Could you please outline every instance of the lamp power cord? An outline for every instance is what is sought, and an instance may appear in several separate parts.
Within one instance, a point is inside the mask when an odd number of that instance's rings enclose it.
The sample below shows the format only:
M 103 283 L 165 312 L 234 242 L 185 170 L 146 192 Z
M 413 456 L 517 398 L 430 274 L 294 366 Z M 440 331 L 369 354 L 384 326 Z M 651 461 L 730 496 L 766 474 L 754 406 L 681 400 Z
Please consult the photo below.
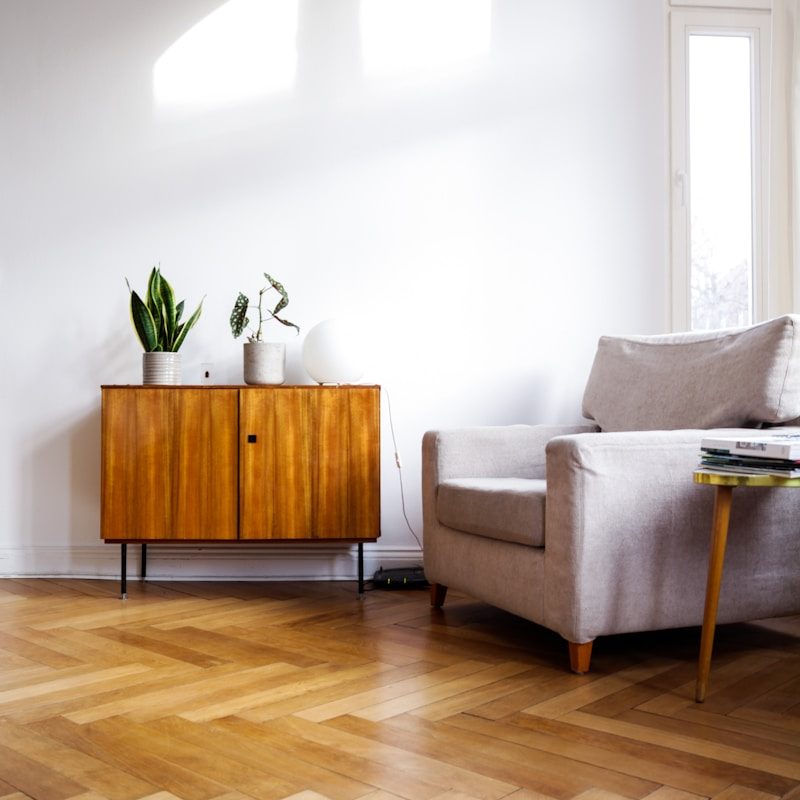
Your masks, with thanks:
M 386 397 L 390 431 L 392 440 L 395 461 L 398 472 L 402 514 L 408 529 L 416 541 L 419 551 L 423 551 L 422 543 L 410 522 L 407 514 L 402 469 L 402 464 L 397 443 L 393 420 L 390 396 L 389 392 L 384 388 L 383 390 Z

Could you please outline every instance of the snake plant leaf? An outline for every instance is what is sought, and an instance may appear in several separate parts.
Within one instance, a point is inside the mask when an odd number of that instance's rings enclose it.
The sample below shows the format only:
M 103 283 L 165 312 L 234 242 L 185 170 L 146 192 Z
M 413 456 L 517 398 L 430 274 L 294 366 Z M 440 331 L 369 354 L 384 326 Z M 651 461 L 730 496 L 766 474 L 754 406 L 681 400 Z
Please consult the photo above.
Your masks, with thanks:
M 264 273 L 265 277 L 274 289 L 280 294 L 281 298 L 273 310 L 272 315 L 274 316 L 281 310 L 287 306 L 289 302 L 288 294 L 283 285 L 268 274 Z
M 201 314 L 203 303 L 202 300 L 192 316 L 182 324 L 180 323 L 186 303 L 182 301 L 176 304 L 174 291 L 170 283 L 160 272 L 160 267 L 154 267 L 149 276 L 144 300 L 130 288 L 130 283 L 126 280 L 131 296 L 131 315 L 136 332 L 146 352 L 177 352 L 183 343 L 189 331 L 195 325 Z
M 166 279 L 160 279 L 158 283 L 159 301 L 162 316 L 163 342 L 166 350 L 172 351 L 174 342 L 178 334 L 176 327 L 177 318 L 175 301 L 173 289 Z
M 157 283 L 160 278 L 159 267 L 153 267 L 149 276 L 145 298 L 146 305 L 150 308 L 154 300 L 154 298 L 158 296 Z
M 183 323 L 178 326 L 175 333 L 175 337 L 169 349 L 173 352 L 177 352 L 180 348 L 188 333 L 198 320 L 201 314 L 204 300 L 201 300 L 200 304 L 191 316 Z
M 160 349 L 159 346 L 157 328 L 152 315 L 146 304 L 135 291 L 131 291 L 131 303 L 130 308 L 132 321 L 138 337 L 143 347 L 146 352 L 152 352 Z
M 154 267 L 148 279 L 148 283 L 146 295 L 144 301 L 152 316 L 159 340 L 163 345 L 163 315 L 161 311 L 160 296 L 160 291 L 161 277 L 159 268 Z
M 247 312 L 249 307 L 249 298 L 240 292 L 235 302 L 230 318 L 231 330 L 234 338 L 238 338 L 249 323 L 247 316 Z

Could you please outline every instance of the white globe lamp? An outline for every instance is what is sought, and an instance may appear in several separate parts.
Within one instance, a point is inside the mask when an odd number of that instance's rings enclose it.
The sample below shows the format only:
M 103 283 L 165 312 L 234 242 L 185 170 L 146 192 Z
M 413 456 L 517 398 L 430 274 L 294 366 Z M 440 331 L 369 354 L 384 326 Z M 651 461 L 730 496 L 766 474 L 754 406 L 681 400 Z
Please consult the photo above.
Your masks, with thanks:
M 302 354 L 304 367 L 313 380 L 321 384 L 357 383 L 366 371 L 368 356 L 364 333 L 350 320 L 338 318 L 325 320 L 313 327 L 305 337 Z

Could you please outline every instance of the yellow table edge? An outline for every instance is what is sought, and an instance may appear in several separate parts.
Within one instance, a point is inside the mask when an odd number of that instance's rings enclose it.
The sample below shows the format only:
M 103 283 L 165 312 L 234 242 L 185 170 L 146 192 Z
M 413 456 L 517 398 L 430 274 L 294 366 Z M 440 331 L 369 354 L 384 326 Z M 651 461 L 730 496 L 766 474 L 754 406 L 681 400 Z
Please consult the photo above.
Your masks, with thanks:
M 788 478 L 775 475 L 767 475 L 716 472 L 702 469 L 693 473 L 695 483 L 708 485 L 721 486 L 780 487 L 800 487 L 800 477 Z

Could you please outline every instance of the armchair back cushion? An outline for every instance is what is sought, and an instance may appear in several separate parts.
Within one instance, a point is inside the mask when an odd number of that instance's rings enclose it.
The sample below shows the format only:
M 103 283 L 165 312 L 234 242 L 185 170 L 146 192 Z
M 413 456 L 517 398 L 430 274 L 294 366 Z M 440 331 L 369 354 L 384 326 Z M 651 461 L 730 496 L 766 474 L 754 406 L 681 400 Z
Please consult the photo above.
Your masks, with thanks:
M 660 430 L 752 427 L 763 423 L 782 424 L 800 417 L 800 315 L 786 315 L 748 328 L 651 336 L 601 337 L 583 398 L 583 415 L 596 422 L 602 431 Z

